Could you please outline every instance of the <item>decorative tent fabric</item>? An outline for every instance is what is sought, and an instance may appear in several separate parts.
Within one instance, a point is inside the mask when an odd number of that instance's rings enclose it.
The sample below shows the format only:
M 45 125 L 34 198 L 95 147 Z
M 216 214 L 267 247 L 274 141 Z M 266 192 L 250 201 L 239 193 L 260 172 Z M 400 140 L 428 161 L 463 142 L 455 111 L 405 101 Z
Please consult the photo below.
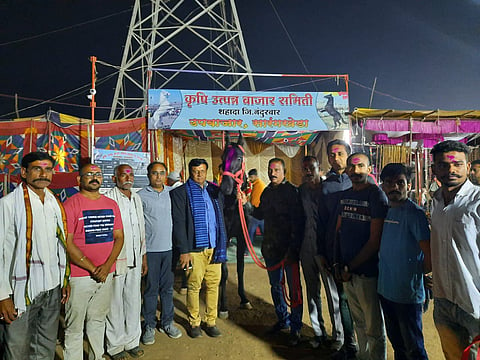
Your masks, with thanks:
M 55 173 L 51 187 L 55 191 L 63 191 L 61 198 L 65 199 L 75 192 L 77 174 L 82 158 L 89 158 L 90 130 L 90 121 L 49 111 L 46 116 L 42 116 L 3 122 L 0 132 L 0 196 L 7 192 L 7 184 L 20 181 L 20 161 L 24 155 L 32 151 L 49 151 L 55 161 Z M 146 123 L 144 118 L 134 119 L 95 125 L 96 148 L 135 151 L 146 151 Z
M 50 152 L 55 161 L 55 173 L 51 186 L 52 190 L 58 193 L 63 200 L 72 195 L 76 190 L 78 170 L 82 162 L 91 156 L 90 151 L 92 128 L 90 120 L 63 114 L 49 110 L 46 115 L 3 122 L 0 131 L 0 196 L 10 191 L 12 183 L 20 181 L 20 161 L 26 153 L 37 150 Z M 107 123 L 98 123 L 94 125 L 95 148 L 101 149 L 131 151 L 144 151 L 151 150 L 153 159 L 166 162 L 170 170 L 183 171 L 186 161 L 193 156 L 200 156 L 192 142 L 183 140 L 195 139 L 205 141 L 211 146 L 216 145 L 221 147 L 223 139 L 223 131 L 158 131 L 148 132 L 144 118 L 113 121 Z M 262 177 L 266 180 L 266 161 L 275 156 L 285 156 L 293 161 L 298 157 L 303 155 L 298 148 L 312 143 L 317 138 L 318 133 L 292 131 L 270 131 L 266 132 L 241 132 L 253 149 L 248 150 L 249 154 L 247 168 L 256 168 L 261 172 L 265 172 Z M 206 152 L 205 157 L 213 161 L 211 148 L 208 157 Z M 267 147 L 272 144 L 281 145 L 282 150 L 276 147 Z M 238 136 L 238 132 L 231 132 L 232 139 Z
M 410 142 L 410 135 L 413 141 L 419 142 L 422 141 L 424 147 L 430 148 L 437 143 L 448 138 L 452 138 L 466 142 L 469 136 L 480 133 L 480 110 L 460 110 L 456 111 L 434 110 L 427 111 L 407 110 L 375 109 L 356 108 L 351 115 L 357 126 L 363 126 L 365 130 L 372 132 L 372 142 L 379 144 L 396 144 L 404 142 Z

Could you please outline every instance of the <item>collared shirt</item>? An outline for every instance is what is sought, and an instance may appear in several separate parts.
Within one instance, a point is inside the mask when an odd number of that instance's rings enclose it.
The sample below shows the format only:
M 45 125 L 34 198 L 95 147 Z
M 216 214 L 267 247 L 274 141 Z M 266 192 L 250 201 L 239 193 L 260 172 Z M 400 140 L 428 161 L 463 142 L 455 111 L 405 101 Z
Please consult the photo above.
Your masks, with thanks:
M 122 250 L 117 259 L 117 273 L 121 270 L 123 274 L 126 269 L 120 269 L 119 263 L 122 262 L 128 267 L 133 267 L 140 266 L 142 262 L 141 258 L 144 252 L 143 246 L 144 246 L 142 236 L 144 232 L 141 227 L 145 225 L 143 219 L 138 218 L 143 215 L 142 204 L 139 195 L 135 192 L 131 192 L 130 198 L 121 192 L 117 186 L 108 191 L 105 195 L 110 198 L 116 201 L 120 209 L 122 219 L 124 234 L 124 242 Z
M 209 194 L 207 190 L 208 183 L 206 181 L 202 189 L 202 195 L 205 203 L 206 209 L 207 222 L 209 239 L 209 243 L 211 248 L 216 248 L 216 239 L 217 223 L 216 219 L 214 206 Z
M 476 318 L 480 318 L 480 192 L 480 188 L 474 185 L 467 179 L 450 204 L 445 206 L 442 190 L 438 191 L 434 194 L 431 219 L 432 223 L 431 239 L 432 265 L 434 280 L 433 288 L 435 297 L 446 299 L 457 305 L 462 309 Z
M 33 220 L 32 243 L 32 252 L 29 283 L 34 282 L 39 282 L 45 291 L 52 289 L 60 284 L 60 271 L 58 265 L 58 249 L 59 243 L 56 235 L 57 225 L 57 220 L 55 208 L 59 206 L 56 199 L 51 196 L 47 196 L 47 190 L 44 188 L 45 196 L 43 204 L 37 194 L 28 187 L 29 196 L 32 209 Z
M 332 194 L 347 190 L 353 186 L 350 179 L 346 173 L 338 174 L 331 169 L 327 174 L 327 178 L 322 184 L 322 191 L 324 195 Z
M 159 192 L 154 189 L 150 186 L 141 189 L 138 193 L 142 200 L 145 221 L 146 243 L 147 252 L 163 252 L 172 250 L 172 227 L 171 202 L 169 194 L 171 187 L 164 185 L 163 191 Z

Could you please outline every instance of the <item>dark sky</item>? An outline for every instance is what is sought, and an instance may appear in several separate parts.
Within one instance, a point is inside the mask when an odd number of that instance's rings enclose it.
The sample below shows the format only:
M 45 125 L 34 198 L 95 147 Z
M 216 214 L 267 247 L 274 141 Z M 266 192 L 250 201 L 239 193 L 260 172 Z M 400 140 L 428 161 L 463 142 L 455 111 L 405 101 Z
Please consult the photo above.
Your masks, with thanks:
M 256 73 L 335 74 L 350 74 L 350 108 L 368 107 L 371 89 L 375 76 L 377 81 L 372 107 L 400 109 L 479 109 L 480 59 L 480 0 L 263 0 L 237 0 L 237 6 L 252 69 Z M 24 109 L 84 86 L 85 88 L 57 100 L 63 104 L 46 103 L 20 112 L 20 117 L 44 114 L 49 109 L 88 118 L 90 113 L 86 96 L 90 80 L 90 55 L 94 55 L 104 62 L 119 65 L 130 19 L 133 1 L 119 0 L 0 0 L 0 118 L 6 119 L 15 117 L 13 96 L 16 92 L 20 98 L 19 108 Z M 107 119 L 109 111 L 100 109 L 110 107 L 116 78 L 102 85 L 97 96 L 98 117 Z M 285 87 L 285 82 L 272 78 L 256 78 L 257 90 Z M 330 91 L 328 84 L 320 83 L 315 89 L 310 85 L 295 87 L 297 91 Z M 114 70 L 98 65 L 99 78 L 107 76 Z M 272 7 L 273 3 L 292 40 L 295 50 Z

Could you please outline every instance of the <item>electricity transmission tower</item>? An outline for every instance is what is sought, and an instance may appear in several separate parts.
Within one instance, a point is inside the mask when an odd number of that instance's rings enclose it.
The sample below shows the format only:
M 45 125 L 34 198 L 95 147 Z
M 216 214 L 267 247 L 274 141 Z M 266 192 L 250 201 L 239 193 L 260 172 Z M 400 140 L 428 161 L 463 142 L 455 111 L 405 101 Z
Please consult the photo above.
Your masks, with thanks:
M 177 88 L 215 90 L 255 90 L 253 78 L 251 69 L 234 0 L 156 0 L 146 1 L 136 0 L 134 6 L 111 109 L 110 120 L 146 116 L 147 96 L 149 88 Z M 232 75 L 226 73 L 238 73 Z

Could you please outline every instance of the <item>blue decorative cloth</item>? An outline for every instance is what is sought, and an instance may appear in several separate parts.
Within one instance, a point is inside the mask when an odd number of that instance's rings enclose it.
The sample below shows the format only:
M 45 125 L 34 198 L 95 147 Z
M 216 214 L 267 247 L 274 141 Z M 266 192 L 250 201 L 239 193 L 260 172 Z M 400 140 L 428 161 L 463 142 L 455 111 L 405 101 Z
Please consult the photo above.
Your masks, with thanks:
M 202 192 L 202 188 L 192 180 L 190 179 L 185 183 L 187 195 L 190 205 L 195 231 L 195 248 L 202 248 L 209 247 L 208 227 L 207 218 L 207 211 Z M 219 200 L 219 190 L 218 186 L 210 182 L 206 182 L 206 190 L 212 202 L 214 208 L 216 221 L 216 243 L 213 261 L 215 263 L 222 263 L 227 261 L 227 237 L 223 215 L 223 210 Z
M 207 225 L 206 207 L 202 192 L 202 188 L 200 186 L 190 179 L 186 183 L 186 187 L 188 199 L 190 204 L 195 231 L 195 248 L 209 248 L 208 223 Z
M 224 220 L 223 215 L 223 211 L 220 206 L 218 199 L 212 197 L 212 201 L 214 205 L 215 213 L 217 221 L 217 226 L 216 230 L 217 234 L 216 245 L 213 262 L 216 263 L 222 263 L 227 261 L 227 236 L 225 228 Z M 208 192 L 210 187 L 211 188 L 214 186 L 208 186 L 207 190 Z

